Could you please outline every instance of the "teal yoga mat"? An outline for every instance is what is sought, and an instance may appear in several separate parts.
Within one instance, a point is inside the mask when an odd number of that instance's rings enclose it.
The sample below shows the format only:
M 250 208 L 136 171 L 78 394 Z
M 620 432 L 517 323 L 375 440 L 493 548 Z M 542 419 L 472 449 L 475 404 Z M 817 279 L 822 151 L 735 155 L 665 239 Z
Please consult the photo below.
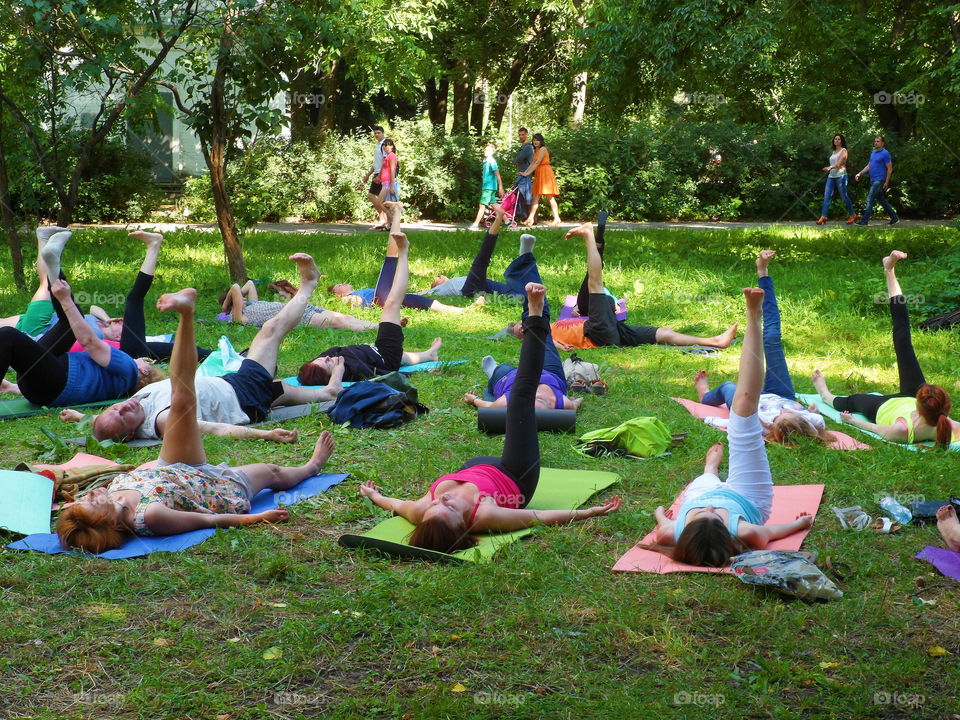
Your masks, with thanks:
M 818 394 L 797 394 L 797 399 L 806 405 L 816 404 L 821 414 L 837 423 L 843 424 L 839 412 L 825 403 Z M 911 444 L 893 442 L 873 432 L 848 424 L 844 424 L 848 427 L 852 427 L 860 432 L 878 439 L 884 442 L 902 447 L 906 449 L 916 451 L 935 447 L 935 443 L 931 441 Z M 960 451 L 960 442 L 954 442 L 949 447 L 949 451 Z M 866 423 L 870 420 L 860 413 L 853 413 L 854 417 Z M 870 393 L 876 395 L 881 393 Z
M 381 522 L 369 531 L 359 535 L 347 534 L 340 537 L 339 542 L 343 547 L 372 549 L 395 557 L 446 562 L 469 562 L 488 563 L 500 548 L 534 532 L 534 528 L 505 533 L 478 536 L 478 544 L 472 548 L 450 554 L 414 547 L 405 543 L 415 526 L 402 517 L 396 516 Z M 542 468 L 537 489 L 527 508 L 539 510 L 556 509 L 573 509 L 582 505 L 594 494 L 618 482 L 621 478 L 614 473 L 591 471 Z

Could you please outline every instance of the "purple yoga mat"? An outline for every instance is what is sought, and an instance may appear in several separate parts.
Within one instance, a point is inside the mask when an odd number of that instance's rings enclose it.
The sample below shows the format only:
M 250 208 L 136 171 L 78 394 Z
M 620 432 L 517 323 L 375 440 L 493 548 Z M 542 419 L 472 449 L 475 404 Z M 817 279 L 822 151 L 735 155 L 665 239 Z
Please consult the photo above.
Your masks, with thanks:
M 574 317 L 572 309 L 576 306 L 577 296 L 573 295 L 567 295 L 563 306 L 557 319 L 569 319 Z M 617 320 L 626 321 L 627 313 L 626 298 L 621 298 L 618 302 L 618 311 L 616 315 Z
M 946 549 L 933 546 L 927 546 L 919 553 L 914 558 L 924 560 L 931 564 L 945 576 L 955 580 L 960 581 L 960 553 Z

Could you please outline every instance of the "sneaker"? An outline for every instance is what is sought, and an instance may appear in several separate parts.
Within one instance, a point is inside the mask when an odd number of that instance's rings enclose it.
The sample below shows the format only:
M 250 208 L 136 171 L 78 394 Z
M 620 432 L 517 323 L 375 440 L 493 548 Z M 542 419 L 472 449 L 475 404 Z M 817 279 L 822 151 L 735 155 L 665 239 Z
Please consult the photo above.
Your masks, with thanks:
M 478 224 L 471 224 L 468 229 L 471 231 L 477 231 L 480 229 Z
M 895 218 L 890 219 L 889 224 L 891 226 L 898 224 L 900 222 L 900 218 L 899 217 L 895 217 Z
M 868 226 L 868 222 L 861 219 L 854 222 L 853 224 L 859 226 L 864 227 Z

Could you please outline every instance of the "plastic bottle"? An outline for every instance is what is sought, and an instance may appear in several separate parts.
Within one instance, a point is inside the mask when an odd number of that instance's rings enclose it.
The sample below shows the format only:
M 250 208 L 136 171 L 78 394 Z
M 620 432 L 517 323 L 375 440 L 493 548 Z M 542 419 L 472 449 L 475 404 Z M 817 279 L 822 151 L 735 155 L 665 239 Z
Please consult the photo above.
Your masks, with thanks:
M 896 499 L 891 496 L 886 496 L 879 503 L 880 507 L 894 520 L 901 525 L 908 525 L 912 520 L 912 514 L 909 509 L 900 504 Z

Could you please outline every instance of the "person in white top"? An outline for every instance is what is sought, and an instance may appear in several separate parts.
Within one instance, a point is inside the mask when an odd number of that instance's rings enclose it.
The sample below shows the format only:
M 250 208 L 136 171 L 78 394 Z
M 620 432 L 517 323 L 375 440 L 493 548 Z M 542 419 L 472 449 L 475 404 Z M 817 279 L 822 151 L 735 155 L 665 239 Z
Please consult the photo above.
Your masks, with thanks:
M 300 289 L 278 314 L 265 323 L 253 340 L 240 370 L 218 378 L 198 378 L 196 382 L 197 416 L 201 433 L 241 438 L 265 439 L 280 442 L 295 442 L 298 432 L 284 429 L 262 430 L 243 426 L 263 421 L 272 407 L 296 405 L 335 399 L 342 388 L 343 363 L 341 358 L 333 370 L 328 385 L 318 388 L 295 387 L 274 379 L 280 342 L 297 324 L 318 282 L 319 272 L 311 256 L 299 252 L 289 258 L 298 264 L 301 282 Z M 169 379 L 148 386 L 128 400 L 111 406 L 94 418 L 91 430 L 96 439 L 127 440 L 133 438 L 164 439 L 174 390 Z M 85 416 L 75 410 L 64 410 L 59 417 L 66 422 L 77 422 Z
M 851 224 L 856 221 L 858 217 L 855 212 L 847 191 L 848 177 L 846 169 L 846 164 L 848 155 L 845 138 L 842 134 L 837 134 L 833 137 L 832 146 L 832 153 L 829 160 L 829 165 L 823 168 L 823 171 L 828 173 L 826 180 L 821 216 L 817 221 L 818 226 L 827 223 L 830 205 L 834 194 L 838 191 L 846 207 L 848 214 L 846 224 Z
M 774 250 L 765 250 L 760 253 L 756 261 L 758 276 L 758 285 L 764 292 L 763 305 L 763 343 L 766 368 L 762 393 L 759 399 L 758 412 L 765 436 L 772 441 L 787 444 L 793 436 L 804 435 L 816 438 L 824 443 L 830 443 L 835 438 L 827 431 L 822 415 L 818 413 L 815 404 L 806 409 L 796 399 L 782 344 L 780 316 L 772 279 L 768 275 L 768 264 L 775 254 Z M 707 405 L 732 407 L 736 384 L 728 381 L 711 390 L 705 371 L 701 370 L 696 374 L 694 382 L 700 402 Z M 726 421 L 708 417 L 704 422 L 720 427 L 726 427 Z
M 382 187 L 380 177 L 385 155 L 383 151 L 385 136 L 383 126 L 372 126 L 372 132 L 377 143 L 372 164 L 368 170 L 358 188 L 362 190 L 363 186 L 373 178 L 368 189 L 368 199 L 378 214 L 378 222 L 370 228 L 376 230 L 386 230 L 388 226 L 388 219 L 387 212 L 380 197 Z

